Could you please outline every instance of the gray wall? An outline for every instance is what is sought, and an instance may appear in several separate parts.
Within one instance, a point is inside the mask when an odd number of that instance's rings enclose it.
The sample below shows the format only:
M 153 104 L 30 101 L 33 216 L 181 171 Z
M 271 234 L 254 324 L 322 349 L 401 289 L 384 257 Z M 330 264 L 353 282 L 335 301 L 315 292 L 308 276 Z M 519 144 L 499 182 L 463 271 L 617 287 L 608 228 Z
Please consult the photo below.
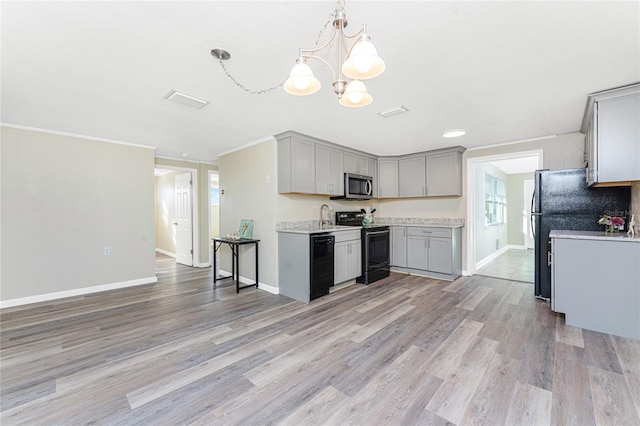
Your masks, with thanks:
M 71 292 L 96 286 L 155 281 L 154 238 L 154 149 L 104 142 L 3 126 L 1 130 L 1 254 L 1 283 L 0 302 L 63 292 Z M 112 252 L 108 257 L 103 254 L 104 246 L 109 246 Z

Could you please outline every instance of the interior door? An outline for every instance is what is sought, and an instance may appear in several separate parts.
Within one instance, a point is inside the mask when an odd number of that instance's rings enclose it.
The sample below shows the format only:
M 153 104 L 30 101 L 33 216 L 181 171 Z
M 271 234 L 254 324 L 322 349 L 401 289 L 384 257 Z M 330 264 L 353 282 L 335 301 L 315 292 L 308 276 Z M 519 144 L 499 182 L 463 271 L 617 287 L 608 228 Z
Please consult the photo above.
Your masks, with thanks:
M 176 247 L 176 262 L 189 266 L 193 266 L 193 261 L 192 218 L 191 191 L 192 184 L 191 181 L 191 173 L 186 173 L 176 176 L 175 183 L 175 205 L 176 211 L 174 225 L 175 229 Z

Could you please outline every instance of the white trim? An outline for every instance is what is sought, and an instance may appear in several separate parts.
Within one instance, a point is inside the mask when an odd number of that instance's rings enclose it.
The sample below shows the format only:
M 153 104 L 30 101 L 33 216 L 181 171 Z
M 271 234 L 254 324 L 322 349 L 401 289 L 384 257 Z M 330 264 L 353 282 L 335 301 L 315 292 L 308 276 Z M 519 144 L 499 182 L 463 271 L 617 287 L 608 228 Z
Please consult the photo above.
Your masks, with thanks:
M 36 128 L 34 127 L 0 122 L 0 126 L 8 127 L 13 128 L 24 130 L 33 131 L 64 136 L 78 138 L 95 141 L 108 143 L 135 147 L 155 150 L 158 148 L 151 145 L 147 145 L 102 138 L 94 137 L 85 135 L 66 132 L 57 131 L 46 129 Z
M 191 196 L 192 210 L 192 265 L 195 266 L 198 264 L 197 260 L 199 260 L 199 230 L 198 221 L 199 217 L 198 200 L 198 171 L 197 169 L 185 167 L 159 164 L 155 164 L 154 168 L 167 169 L 188 172 L 191 174 L 192 186 L 192 192 Z
M 195 261 L 193 266 L 199 268 L 206 268 L 211 267 L 211 262 L 197 263 Z
M 165 156 L 157 155 L 153 158 L 162 159 L 176 161 L 183 162 L 199 164 L 205 164 L 214 166 L 218 166 L 218 164 L 214 162 L 210 162 L 197 160 L 190 160 L 183 158 Z M 165 166 L 162 164 L 155 164 L 161 166 Z
M 258 284 L 258 289 L 266 291 L 273 294 L 279 294 L 279 288 L 260 282 Z M 239 276 L 239 280 L 241 283 L 246 285 L 255 284 L 255 280 L 253 280 L 243 276 Z M 224 270 L 220 269 L 219 272 L 220 275 L 231 275 L 231 272 Z
M 527 250 L 524 245 L 510 245 L 505 246 L 498 250 L 494 252 L 480 261 L 476 265 L 476 270 L 481 268 L 485 266 L 492 261 L 509 250 Z
M 550 135 L 514 141 L 495 144 L 469 148 L 466 150 L 467 152 L 491 148 L 506 146 L 511 145 L 531 142 L 544 140 L 556 138 L 558 134 L 554 134 Z
M 176 258 L 176 254 L 174 253 L 169 252 L 169 251 L 158 248 L 155 248 L 155 251 L 162 254 L 169 256 L 173 258 Z
M 0 301 L 0 309 L 48 301 L 71 297 L 92 294 L 112 290 L 119 289 L 141 285 L 158 283 L 157 276 L 152 277 L 142 278 L 138 279 L 101 285 L 69 290 L 58 292 L 26 297 L 22 298 Z
M 478 163 L 485 163 L 499 160 L 520 158 L 534 155 L 538 155 L 538 168 L 543 169 L 543 148 L 531 150 L 478 157 L 467 158 L 466 170 L 467 200 L 467 212 L 465 224 L 467 241 L 466 252 L 466 263 L 467 272 L 471 275 L 475 274 L 477 268 L 476 264 L 475 249 L 475 175 L 475 168 Z M 555 138 L 555 135 L 536 139 L 535 140 Z
M 245 149 L 254 145 L 256 145 L 273 140 L 274 142 L 275 140 L 276 139 L 272 136 L 268 136 L 249 143 L 218 154 L 217 155 L 218 159 L 222 156 L 227 155 L 231 153 Z

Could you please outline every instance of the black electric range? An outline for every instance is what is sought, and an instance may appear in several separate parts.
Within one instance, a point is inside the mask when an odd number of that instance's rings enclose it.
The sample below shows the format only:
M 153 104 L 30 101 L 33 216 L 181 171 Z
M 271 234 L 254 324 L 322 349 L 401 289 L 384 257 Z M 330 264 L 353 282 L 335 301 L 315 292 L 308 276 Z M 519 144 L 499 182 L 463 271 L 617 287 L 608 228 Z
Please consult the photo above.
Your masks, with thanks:
M 362 275 L 356 279 L 356 282 L 366 284 L 382 279 L 390 275 L 390 231 L 389 226 L 370 224 L 363 226 L 364 213 L 360 212 L 352 211 L 350 212 L 336 212 L 336 225 L 345 226 L 362 226 L 361 234 L 362 244 Z

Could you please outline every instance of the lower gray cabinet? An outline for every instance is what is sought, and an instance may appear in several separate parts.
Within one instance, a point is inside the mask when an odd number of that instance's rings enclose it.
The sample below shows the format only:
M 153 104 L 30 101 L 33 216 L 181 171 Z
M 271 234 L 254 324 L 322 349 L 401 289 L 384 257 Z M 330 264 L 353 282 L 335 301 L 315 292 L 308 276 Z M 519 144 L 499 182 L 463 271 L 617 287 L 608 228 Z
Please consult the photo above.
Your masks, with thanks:
M 395 271 L 431 276 L 438 278 L 454 280 L 461 275 L 461 228 L 424 227 L 420 226 L 391 226 L 392 235 L 391 254 L 391 264 Z
M 392 266 L 405 267 L 407 266 L 407 260 L 406 256 L 407 252 L 406 231 L 406 226 L 390 226 L 391 244 L 391 257 L 390 261 Z
M 342 231 L 334 233 L 335 238 L 334 255 L 335 259 L 334 266 L 334 284 L 338 284 L 350 280 L 354 279 L 362 275 L 362 265 L 361 258 L 362 250 L 361 235 L 359 230 L 353 231 Z

